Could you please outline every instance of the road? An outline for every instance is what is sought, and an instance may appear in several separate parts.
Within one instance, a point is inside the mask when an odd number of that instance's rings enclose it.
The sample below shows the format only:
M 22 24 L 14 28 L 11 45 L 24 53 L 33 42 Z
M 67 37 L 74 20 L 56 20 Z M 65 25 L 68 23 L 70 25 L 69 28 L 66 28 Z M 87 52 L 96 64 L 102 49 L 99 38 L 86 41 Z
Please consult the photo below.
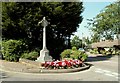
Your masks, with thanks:
M 87 62 L 93 65 L 93 66 L 90 67 L 90 69 L 78 72 L 70 73 L 62 73 L 56 74 L 58 73 L 54 74 L 56 73 L 43 74 L 37 73 L 39 74 L 33 73 L 26 73 L 14 72 L 4 71 L 4 72 L 7 77 L 2 78 L 2 81 L 118 81 L 118 56 L 113 56 L 111 57 L 89 57 Z

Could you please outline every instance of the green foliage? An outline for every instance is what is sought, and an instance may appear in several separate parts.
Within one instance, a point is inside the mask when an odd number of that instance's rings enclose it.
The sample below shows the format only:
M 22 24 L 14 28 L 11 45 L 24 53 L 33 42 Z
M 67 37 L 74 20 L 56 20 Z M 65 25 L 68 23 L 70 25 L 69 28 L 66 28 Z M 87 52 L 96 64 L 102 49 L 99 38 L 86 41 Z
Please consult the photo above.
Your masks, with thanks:
M 91 42 L 99 42 L 100 40 L 100 34 L 96 33 L 95 33 L 90 37 L 92 37 Z
M 23 50 L 25 46 L 24 45 L 22 42 L 23 41 L 18 40 L 14 40 L 10 39 L 12 40 L 2 41 L 2 51 L 1 49 L 3 56 L 3 58 L 8 61 L 18 61 L 21 55 L 21 53 L 25 50 Z
M 50 51 L 50 55 L 51 55 L 55 58 L 59 56 L 54 56 L 52 55 L 59 55 L 63 50 L 65 46 L 64 41 L 65 43 L 66 37 L 70 36 L 71 34 L 77 30 L 77 28 L 82 21 L 83 17 L 82 19 L 81 13 L 83 12 L 83 6 L 82 2 L 67 2 L 69 3 L 63 2 L 24 2 L 12 2 L 6 3 L 8 2 L 2 2 L 2 38 L 9 39 L 13 39 L 17 40 L 21 39 L 25 41 L 28 46 L 28 50 L 30 51 L 36 49 L 34 48 L 38 48 L 42 49 L 42 37 L 43 35 L 42 30 L 43 32 L 43 27 L 40 25 L 38 25 L 38 22 L 42 20 L 45 15 L 46 19 L 51 23 L 47 26 L 47 31 L 46 29 L 47 35 L 47 47 Z M 74 19 L 74 23 L 73 21 Z M 52 42 L 49 42 L 50 41 Z
M 88 55 L 86 53 L 82 53 L 84 54 L 81 54 L 81 60 L 84 61 L 88 58 Z
M 68 50 L 64 50 L 61 54 L 62 59 L 66 58 L 65 59 L 67 58 L 68 60 L 71 59 L 79 59 L 85 61 L 87 59 L 88 55 L 85 53 L 79 50 L 75 49 L 66 49 Z
M 91 42 L 89 38 L 90 37 L 88 37 L 84 39 L 84 41 L 87 45 L 91 44 Z
M 72 47 L 72 50 L 75 51 L 78 49 L 76 47 Z
M 94 54 L 98 54 L 98 49 L 94 48 L 95 49 L 91 49 L 90 52 L 90 53 Z
M 71 45 L 72 47 L 76 47 L 77 49 L 81 47 L 82 47 L 82 42 L 81 38 L 80 40 L 78 36 L 74 36 L 74 37 L 71 41 Z
M 118 47 L 118 49 L 113 48 L 111 52 L 112 55 L 120 55 L 120 51 Z
M 60 54 L 63 60 L 64 57 L 65 58 L 70 58 L 71 53 L 71 49 L 67 49 L 65 50 Z
M 0 41 L 0 52 L 1 54 L 2 46 L 2 41 Z
M 72 50 L 72 52 L 70 56 L 72 59 L 79 59 L 80 55 L 81 57 L 80 53 L 82 53 L 78 50 Z
M 112 35 L 119 34 L 120 32 L 120 27 L 119 29 L 120 23 L 120 11 L 119 13 L 120 9 L 120 4 L 119 2 L 116 2 L 112 3 L 104 8 L 94 19 L 88 21 L 93 21 L 88 23 L 90 24 L 88 25 L 93 32 L 94 36 L 93 34 L 93 42 L 96 42 L 96 40 L 99 41 L 101 37 L 102 38 L 105 38 L 107 40 L 111 40 L 115 37 Z
M 22 58 L 32 60 L 36 60 L 39 54 L 38 52 L 34 51 L 33 51 L 29 53 L 23 53 L 21 57 Z
M 115 54 L 118 55 L 120 55 L 120 50 L 117 50 Z
M 79 59 L 83 61 L 85 61 L 87 59 L 88 55 L 85 53 L 79 50 L 73 50 L 75 51 L 72 50 L 70 57 L 70 58 L 75 59 Z

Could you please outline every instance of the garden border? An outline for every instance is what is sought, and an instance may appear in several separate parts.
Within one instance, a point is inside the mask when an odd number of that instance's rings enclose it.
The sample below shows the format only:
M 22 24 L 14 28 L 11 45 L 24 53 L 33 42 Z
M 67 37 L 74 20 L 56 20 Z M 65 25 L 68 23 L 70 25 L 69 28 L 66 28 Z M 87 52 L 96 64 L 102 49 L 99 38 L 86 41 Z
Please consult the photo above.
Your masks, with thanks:
M 3 66 L 1 69 L 5 71 L 17 72 L 24 73 L 38 73 L 36 74 L 47 73 L 45 74 L 50 73 L 68 73 L 77 72 L 89 69 L 92 65 L 88 63 L 84 63 L 84 67 L 82 67 L 71 69 L 46 69 L 39 67 L 40 68 L 36 67 L 32 68 L 21 69 L 8 67 Z

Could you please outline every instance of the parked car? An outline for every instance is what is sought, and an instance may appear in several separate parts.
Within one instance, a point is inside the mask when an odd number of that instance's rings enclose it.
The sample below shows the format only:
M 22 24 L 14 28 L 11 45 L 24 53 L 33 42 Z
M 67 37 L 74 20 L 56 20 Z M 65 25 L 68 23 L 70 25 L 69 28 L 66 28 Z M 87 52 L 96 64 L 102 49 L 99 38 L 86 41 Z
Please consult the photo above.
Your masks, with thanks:
M 85 52 L 85 49 L 81 48 L 77 49 L 81 51 L 84 52 Z

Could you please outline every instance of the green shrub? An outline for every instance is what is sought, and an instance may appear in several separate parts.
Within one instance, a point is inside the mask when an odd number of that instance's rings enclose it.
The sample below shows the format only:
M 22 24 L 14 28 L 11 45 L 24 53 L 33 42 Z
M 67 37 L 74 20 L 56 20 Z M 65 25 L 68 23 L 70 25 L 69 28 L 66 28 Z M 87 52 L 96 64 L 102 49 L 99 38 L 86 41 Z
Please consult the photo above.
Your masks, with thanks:
M 33 51 L 29 53 L 27 52 L 28 53 L 23 53 L 21 57 L 22 58 L 32 60 L 36 60 L 39 54 L 38 52 L 34 51 Z
M 94 54 L 98 54 L 98 49 L 94 49 L 93 52 L 94 50 Z
M 71 53 L 71 49 L 67 49 L 65 50 L 60 54 L 63 60 L 64 57 L 65 58 L 70 58 Z
M 78 49 L 76 47 L 72 47 L 73 52 L 74 51 Z
M 22 41 L 18 40 L 14 40 L 10 39 L 11 40 L 2 41 L 2 47 L 1 51 L 3 55 L 3 58 L 8 61 L 19 61 L 19 59 L 21 55 L 21 53 L 24 51 L 22 49 L 23 45 Z
M 81 52 L 78 50 L 73 51 L 73 49 L 70 56 L 70 58 L 74 59 L 78 59 L 80 56 Z
M 100 53 L 104 55 L 106 55 L 107 51 L 103 50 L 100 50 Z
M 89 56 L 85 53 L 82 54 L 80 59 L 83 61 L 85 61 L 88 57 Z
M 116 55 L 120 55 L 120 50 L 117 50 L 115 54 Z
M 68 58 L 66 59 L 78 59 L 83 60 L 83 61 L 87 59 L 88 55 L 86 53 L 82 52 L 79 50 L 73 49 L 75 50 L 71 49 L 73 50 L 70 49 L 66 49 L 68 50 L 64 50 L 61 54 L 62 59 L 66 58 L 64 59 Z
M 116 51 L 114 50 L 113 49 L 112 55 L 115 55 Z
M 98 54 L 98 49 L 93 48 L 95 49 L 91 50 L 90 49 L 90 53 L 94 54 Z
M 83 61 L 85 61 L 87 59 L 88 55 L 85 53 L 79 50 L 75 51 L 71 54 L 75 56 L 72 56 L 73 59 L 79 59 Z
M 93 50 L 90 49 L 89 51 L 92 55 L 94 53 Z

